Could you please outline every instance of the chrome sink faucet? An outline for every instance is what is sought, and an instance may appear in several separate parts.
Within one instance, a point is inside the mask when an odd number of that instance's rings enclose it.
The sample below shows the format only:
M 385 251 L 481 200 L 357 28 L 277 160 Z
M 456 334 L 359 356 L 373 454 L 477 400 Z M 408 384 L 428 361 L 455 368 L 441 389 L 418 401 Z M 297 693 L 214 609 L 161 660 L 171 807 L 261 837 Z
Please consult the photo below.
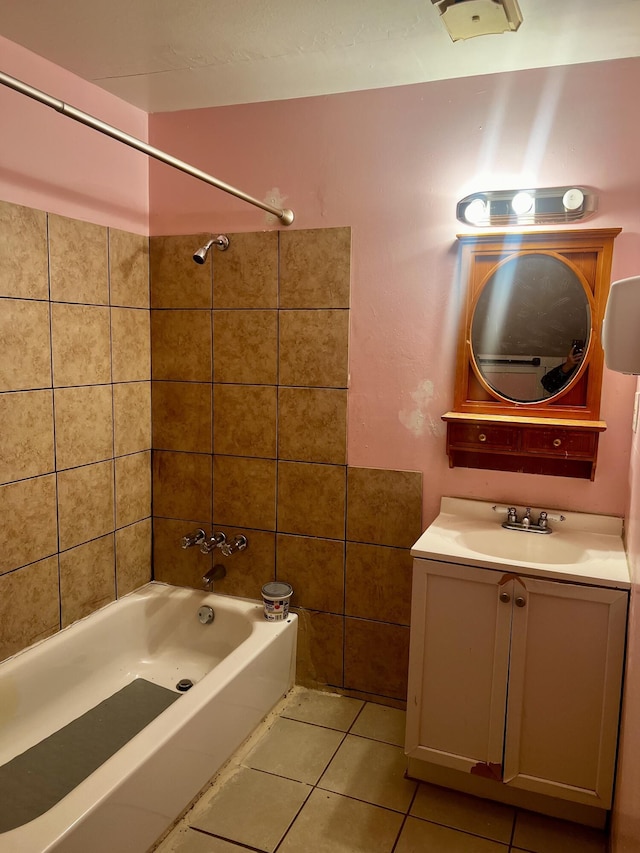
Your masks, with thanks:
M 517 511 L 516 507 L 510 506 L 510 507 L 495 505 L 491 508 L 497 512 L 507 512 L 507 520 L 502 523 L 502 526 L 507 529 L 540 533 L 551 533 L 552 529 L 547 522 L 550 520 L 561 522 L 565 520 L 565 516 L 560 514 L 551 514 L 545 511 L 541 511 L 537 523 L 532 519 L 530 506 L 525 508 L 522 519 L 518 521 Z

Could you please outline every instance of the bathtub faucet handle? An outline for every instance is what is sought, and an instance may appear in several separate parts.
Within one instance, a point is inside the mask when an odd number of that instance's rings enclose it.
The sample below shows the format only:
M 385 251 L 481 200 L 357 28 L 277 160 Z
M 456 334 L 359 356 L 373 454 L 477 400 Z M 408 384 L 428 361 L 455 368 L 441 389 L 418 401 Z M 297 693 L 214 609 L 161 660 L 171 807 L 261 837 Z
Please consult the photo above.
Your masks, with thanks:
M 224 542 L 219 546 L 224 556 L 229 557 L 237 551 L 242 551 L 247 548 L 248 542 L 247 537 L 241 534 L 234 538 L 233 542 Z
M 181 539 L 181 545 L 182 549 L 186 549 L 195 545 L 199 544 L 205 540 L 205 533 L 203 529 L 198 529 L 186 535 Z
M 212 536 L 203 540 L 200 547 L 200 551 L 205 554 L 209 554 L 217 547 L 222 548 L 226 542 L 226 535 L 222 532 L 214 532 Z

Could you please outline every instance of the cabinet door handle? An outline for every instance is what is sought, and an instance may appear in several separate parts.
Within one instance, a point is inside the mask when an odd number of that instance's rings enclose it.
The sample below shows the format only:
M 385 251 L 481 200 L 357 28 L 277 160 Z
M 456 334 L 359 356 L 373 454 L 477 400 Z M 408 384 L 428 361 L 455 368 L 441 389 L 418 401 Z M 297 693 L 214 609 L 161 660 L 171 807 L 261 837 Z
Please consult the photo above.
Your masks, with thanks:
M 510 594 L 504 591 L 500 593 L 499 597 L 501 602 L 508 603 L 510 600 Z
M 518 596 L 515 598 L 515 602 L 516 606 L 520 607 L 524 607 L 526 604 L 526 600 L 524 596 Z
M 553 446 L 557 448 L 558 448 L 561 446 L 562 442 L 560 438 L 557 438 L 553 440 Z
M 481 442 L 486 442 L 487 438 L 486 434 L 482 433 L 478 436 L 478 440 Z

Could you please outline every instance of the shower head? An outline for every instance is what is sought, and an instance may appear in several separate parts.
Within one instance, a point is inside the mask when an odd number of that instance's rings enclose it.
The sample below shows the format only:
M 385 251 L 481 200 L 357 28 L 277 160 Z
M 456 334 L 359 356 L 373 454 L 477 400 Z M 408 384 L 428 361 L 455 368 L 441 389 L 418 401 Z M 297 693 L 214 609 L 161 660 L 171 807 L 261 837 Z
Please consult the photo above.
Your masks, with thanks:
M 207 258 L 209 251 L 213 245 L 216 245 L 220 251 L 225 251 L 229 246 L 229 240 L 227 236 L 223 235 L 219 235 L 216 237 L 212 237 L 204 246 L 200 248 L 194 253 L 193 258 L 194 261 L 199 264 L 204 264 Z

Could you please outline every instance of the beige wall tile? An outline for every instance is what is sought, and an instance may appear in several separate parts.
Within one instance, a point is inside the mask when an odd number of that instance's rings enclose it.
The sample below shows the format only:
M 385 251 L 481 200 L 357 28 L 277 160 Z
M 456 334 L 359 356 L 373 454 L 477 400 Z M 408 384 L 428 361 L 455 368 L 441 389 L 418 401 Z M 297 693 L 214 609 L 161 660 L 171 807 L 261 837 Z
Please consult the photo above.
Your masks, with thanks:
M 59 539 L 61 551 L 114 531 L 114 477 L 113 460 L 110 460 L 60 472 L 57 476 L 58 486 Z
M 151 371 L 150 356 L 150 312 L 145 310 L 124 308 L 111 308 L 112 359 L 112 374 L 114 382 L 139 381 L 150 379 Z
M 211 381 L 212 361 L 211 312 L 202 310 L 153 310 L 151 314 L 152 375 L 154 379 L 207 382 Z
M 279 312 L 279 381 L 281 385 L 346 388 L 348 383 L 348 354 L 349 312 L 345 310 L 294 310 Z
M 154 515 L 177 519 L 210 519 L 212 514 L 212 460 L 210 455 L 202 454 L 165 451 L 153 451 L 153 509 Z
M 411 547 L 422 532 L 422 473 L 418 472 L 348 467 L 347 540 L 402 547 Z
M 351 229 L 346 227 L 285 231 L 280 232 L 280 308 L 348 308 L 350 291 L 350 257 Z
M 213 301 L 216 308 L 228 309 L 241 308 L 278 308 L 278 231 L 238 233 L 228 235 L 231 244 L 226 251 L 213 254 Z
M 406 700 L 409 640 L 409 627 L 345 617 L 344 687 L 351 689 Z
M 99 385 L 57 389 L 54 393 L 55 415 L 56 467 L 60 470 L 103 460 L 113 457 L 112 385 Z
M 210 239 L 209 235 L 197 235 L 163 236 L 150 237 L 151 305 L 155 308 L 204 308 L 208 309 L 212 307 L 212 273 L 211 269 L 212 255 L 217 249 L 213 248 L 204 264 L 200 265 L 193 261 L 193 253 Z
M 157 581 L 204 590 L 203 576 L 212 567 L 213 559 L 211 554 L 206 555 L 201 553 L 198 546 L 182 549 L 181 538 L 199 528 L 203 529 L 208 536 L 211 532 L 209 520 L 187 521 L 159 518 L 153 517 L 153 578 Z
M 226 311 L 217 309 L 214 313 L 214 382 L 246 384 L 268 384 L 272 385 L 277 383 L 278 311 L 246 310 Z
M 115 452 L 117 456 L 151 449 L 151 382 L 135 382 L 135 383 L 115 384 L 113 388 L 114 408 L 114 436 Z
M 346 615 L 406 625 L 410 624 L 412 574 L 412 558 L 409 550 L 347 542 L 345 579 L 346 585 L 345 610 Z
M 60 627 L 60 609 L 58 579 L 58 556 L 53 556 L 0 577 L 0 661 L 20 651 L 29 645 L 58 631 Z
M 111 382 L 111 361 L 109 307 L 87 305 L 52 304 L 52 315 L 53 377 L 55 387 L 64 386 L 102 384 Z
M 117 458 L 115 461 L 116 529 L 125 526 L 146 518 L 151 515 L 151 451 L 142 452 Z
M 339 687 L 343 686 L 343 663 L 344 617 L 337 615 L 296 608 L 298 623 L 296 683 L 312 688 L 321 688 L 326 686 Z
M 261 457 L 274 459 L 276 455 L 277 390 L 275 386 L 259 386 L 214 384 L 214 449 L 217 454 Z
M 55 474 L 41 477 L 25 480 L 0 487 L 0 514 L 3 530 L 3 546 L 0 550 L 0 574 L 55 554 L 58 546 L 58 533 Z
M 0 391 L 12 391 L 52 387 L 51 359 L 50 308 L 48 303 L 42 302 L 8 299 L 0 299 L 0 351 L 4 355 L 0 361 Z
M 152 384 L 153 444 L 154 449 L 187 451 L 207 453 L 212 452 L 212 386 L 207 383 L 181 382 L 169 382 L 154 380 Z
M 215 455 L 214 460 L 214 477 L 215 489 L 214 493 L 213 518 L 217 525 L 229 525 L 267 530 L 275 530 L 276 494 L 276 464 L 273 460 Z
M 292 462 L 278 462 L 278 531 L 326 538 L 343 539 L 345 527 L 345 505 L 346 467 Z
M 346 464 L 347 408 L 347 391 L 340 389 L 292 388 L 281 387 L 278 390 L 278 458 L 288 460 L 342 464 Z
M 115 599 L 115 555 L 113 534 L 109 534 L 60 554 L 60 586 L 62 626 L 66 627 L 76 620 L 86 616 Z
M 45 212 L 3 201 L 0 201 L 0 295 L 45 300 L 49 298 L 47 229 Z
M 51 287 L 51 299 L 55 301 L 85 303 L 105 305 L 109 302 L 108 274 L 107 227 L 54 214 L 49 214 L 49 244 Z
M 116 229 L 109 228 L 109 254 L 110 304 L 114 305 L 143 308 L 148 308 L 150 304 L 149 281 L 149 237 Z
M 213 563 L 225 565 L 227 575 L 222 580 L 214 582 L 214 592 L 261 600 L 261 590 L 263 585 L 275 579 L 275 534 L 264 531 L 225 527 L 224 532 L 231 543 L 238 534 L 246 535 L 248 544 L 245 550 L 234 553 L 231 557 L 227 558 L 218 549 L 213 555 Z
M 4 483 L 48 473 L 54 471 L 53 416 L 53 393 L 49 390 L 6 393 L 0 395 L 0 423 L 2 427 L 0 449 L 0 483 Z
M 115 531 L 116 561 L 116 580 L 117 598 L 121 597 L 149 582 L 151 578 L 152 519 L 148 518 Z
M 277 534 L 276 543 L 276 572 L 277 580 L 290 583 L 294 590 L 292 601 L 293 606 L 341 614 L 344 612 L 344 559 L 345 549 L 343 541 Z

